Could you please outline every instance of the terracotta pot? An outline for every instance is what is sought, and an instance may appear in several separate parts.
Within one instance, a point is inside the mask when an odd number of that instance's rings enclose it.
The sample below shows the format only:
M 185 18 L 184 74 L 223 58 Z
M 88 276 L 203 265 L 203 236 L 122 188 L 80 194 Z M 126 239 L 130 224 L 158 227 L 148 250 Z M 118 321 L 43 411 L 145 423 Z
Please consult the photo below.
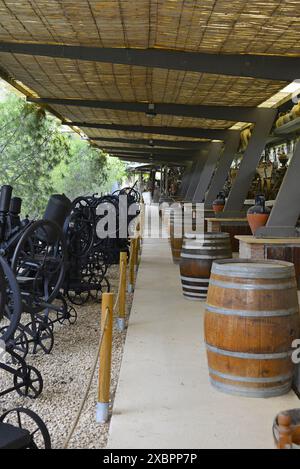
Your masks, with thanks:
M 213 211 L 216 213 L 220 213 L 224 211 L 224 205 L 217 204 L 213 204 Z
M 255 213 L 251 214 L 248 214 L 247 217 L 249 225 L 251 229 L 253 235 L 255 235 L 256 231 L 261 227 L 265 226 L 268 220 L 269 216 L 269 214 L 262 214 Z
M 255 235 L 256 231 L 260 228 L 266 225 L 267 222 L 270 215 L 270 209 L 265 206 L 265 196 L 263 195 L 257 195 L 255 201 L 256 199 L 256 204 L 248 210 L 247 217 L 249 225 L 251 229 L 253 235 Z
M 220 192 L 218 195 L 216 201 L 215 199 L 212 205 L 213 209 L 213 210 L 215 213 L 219 213 L 223 212 L 226 202 L 225 192 Z

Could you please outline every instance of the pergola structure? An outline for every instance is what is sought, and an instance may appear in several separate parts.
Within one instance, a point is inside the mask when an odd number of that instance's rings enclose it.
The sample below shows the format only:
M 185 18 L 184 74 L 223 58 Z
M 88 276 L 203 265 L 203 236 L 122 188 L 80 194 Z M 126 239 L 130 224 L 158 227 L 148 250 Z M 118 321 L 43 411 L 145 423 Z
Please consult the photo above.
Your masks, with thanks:
M 187 166 L 182 195 L 195 202 L 202 202 L 208 189 L 206 203 L 209 207 L 217 193 L 223 186 L 239 146 L 240 123 L 254 124 L 254 131 L 229 197 L 224 215 L 240 212 L 250 185 L 278 112 L 273 106 L 271 98 L 293 80 L 299 78 L 300 64 L 300 48 L 299 41 L 300 15 L 298 3 L 285 0 L 252 1 L 236 0 L 229 2 L 225 0 L 138 0 L 91 0 L 71 1 L 24 0 L 13 2 L 0 2 L 0 72 L 3 77 L 27 95 L 29 101 L 42 105 L 61 118 L 63 123 L 83 130 L 92 143 L 125 160 L 168 164 L 176 162 Z M 287 235 L 293 233 L 299 209 L 290 209 L 289 199 L 299 200 L 299 186 L 294 176 L 300 169 L 299 146 L 291 163 L 266 230 L 275 233 L 278 228 Z

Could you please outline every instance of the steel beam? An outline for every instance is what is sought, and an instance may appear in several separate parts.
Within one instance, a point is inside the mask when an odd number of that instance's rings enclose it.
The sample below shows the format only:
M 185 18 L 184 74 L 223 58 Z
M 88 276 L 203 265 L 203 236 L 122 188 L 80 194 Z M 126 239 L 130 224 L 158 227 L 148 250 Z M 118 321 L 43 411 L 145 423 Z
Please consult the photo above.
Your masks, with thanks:
M 232 131 L 227 129 L 210 129 L 187 127 L 170 127 L 150 126 L 146 126 L 114 124 L 88 123 L 75 121 L 77 122 L 69 122 L 64 124 L 66 125 L 84 128 L 101 129 L 111 131 L 117 131 L 138 133 L 177 136 L 193 138 L 201 138 L 213 140 L 225 140 Z M 90 137 L 91 141 L 92 137 Z
M 201 176 L 202 171 L 206 163 L 208 157 L 210 146 L 210 142 L 203 151 L 199 152 L 198 156 L 195 159 L 195 164 L 193 168 L 192 169 L 192 173 L 190 179 L 188 188 L 186 192 L 185 199 L 187 202 L 191 202 L 193 199 L 195 192 L 197 188 L 198 182 Z
M 147 155 L 154 155 L 158 154 L 163 155 L 167 155 L 174 156 L 172 155 L 180 156 L 180 154 L 184 160 L 185 157 L 189 157 L 195 153 L 195 150 L 188 150 L 178 149 L 152 148 L 146 147 L 148 148 L 128 147 L 106 147 L 102 149 L 109 153 L 111 152 L 138 153 L 144 154 Z
M 299 182 L 300 166 L 300 141 L 296 147 L 280 189 L 273 208 L 270 217 L 266 226 L 259 229 L 256 233 L 256 237 L 270 238 L 300 237 L 300 231 L 296 229 L 296 227 L 300 213 L 300 186 Z
M 277 110 L 270 109 L 267 118 L 265 112 L 256 124 L 251 138 L 243 157 L 237 177 L 230 192 L 224 211 L 220 216 L 222 218 L 226 218 L 232 216 L 241 216 L 247 194 L 264 150 L 274 122 L 277 115 Z
M 186 71 L 224 75 L 258 78 L 272 80 L 292 81 L 298 78 L 300 66 L 300 57 L 267 55 L 233 54 L 213 54 L 194 52 L 188 52 L 160 49 L 136 49 L 114 48 L 101 48 L 85 46 L 70 46 L 58 44 L 7 42 L 0 42 L 0 51 L 15 54 L 50 57 L 56 58 L 110 63 Z
M 176 166 L 185 166 L 185 162 L 169 160 L 164 159 L 163 157 L 159 158 L 160 157 L 150 160 L 145 159 L 139 156 L 125 155 L 120 155 L 114 154 L 110 156 L 120 159 L 124 161 L 141 163 L 146 164 L 153 164 L 160 165 L 164 164 Z
M 211 143 L 210 146 L 209 151 L 205 165 L 202 170 L 192 201 L 194 203 L 203 203 L 205 200 L 205 196 L 215 169 L 223 149 L 223 145 L 220 141 L 219 143 Z
M 179 194 L 183 199 L 185 199 L 190 182 L 192 174 L 195 169 L 196 165 L 195 161 L 193 161 L 186 169 L 183 175 L 182 180 L 181 186 Z
M 223 190 L 227 178 L 233 161 L 238 151 L 240 143 L 240 132 L 235 130 L 226 141 L 224 151 L 221 157 L 207 194 L 205 201 L 205 208 L 210 209 L 219 192 Z
M 233 106 L 217 106 L 195 105 L 173 104 L 155 103 L 153 112 L 157 115 L 167 115 L 218 120 L 222 120 L 244 122 L 256 122 L 264 108 Z M 39 104 L 70 106 L 98 109 L 114 110 L 147 114 L 149 111 L 149 103 L 137 102 L 124 102 L 106 101 L 79 99 L 45 98 L 27 98 L 28 102 Z
M 121 138 L 99 137 L 89 137 L 91 141 L 107 143 L 107 144 L 112 143 L 118 143 L 128 145 L 143 145 L 144 147 L 155 148 L 166 148 L 189 149 L 193 149 L 196 151 L 208 143 L 204 141 L 198 141 L 181 140 L 177 141 L 171 140 L 149 139 L 139 139 Z

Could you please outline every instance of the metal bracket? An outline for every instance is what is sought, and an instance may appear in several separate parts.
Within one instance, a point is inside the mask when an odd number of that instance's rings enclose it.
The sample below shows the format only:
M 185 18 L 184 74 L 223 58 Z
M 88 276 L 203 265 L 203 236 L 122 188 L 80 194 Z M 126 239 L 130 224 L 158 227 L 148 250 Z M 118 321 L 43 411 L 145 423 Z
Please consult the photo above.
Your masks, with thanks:
M 192 203 L 201 203 L 204 201 L 206 192 L 210 183 L 219 158 L 223 148 L 223 142 L 211 142 L 209 148 L 209 153 L 204 167 L 201 172 L 200 179 L 198 179 L 197 187 L 193 196 Z
M 230 170 L 231 165 L 237 152 L 239 148 L 240 142 L 240 131 L 233 131 L 230 135 L 226 141 L 224 151 L 219 161 L 218 166 L 214 175 L 209 189 L 205 201 L 205 209 L 211 209 L 213 202 L 216 198 L 219 192 L 223 189 Z
M 220 216 L 222 218 L 227 218 L 230 216 L 242 216 L 243 206 L 257 167 L 271 131 L 274 122 L 278 112 L 276 109 L 270 109 L 267 114 L 265 109 L 264 109 L 254 128 L 253 134 L 243 157 L 237 177 L 230 192 L 224 211 Z
M 256 237 L 263 238 L 281 238 L 300 237 L 300 231 L 296 229 L 296 227 L 300 213 L 300 186 L 299 182 L 300 166 L 300 141 L 296 147 L 280 189 L 274 206 L 267 224 L 266 226 L 259 229 L 256 233 Z

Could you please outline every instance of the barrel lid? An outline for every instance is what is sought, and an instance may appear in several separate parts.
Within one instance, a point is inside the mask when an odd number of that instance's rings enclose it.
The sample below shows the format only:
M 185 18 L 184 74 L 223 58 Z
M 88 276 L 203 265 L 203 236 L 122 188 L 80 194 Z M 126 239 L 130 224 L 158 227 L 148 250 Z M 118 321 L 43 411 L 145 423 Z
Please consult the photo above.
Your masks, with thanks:
M 285 261 L 269 260 L 262 260 L 260 261 L 248 259 L 230 259 L 226 260 L 214 261 L 211 273 L 218 275 L 227 275 L 235 277 L 255 278 L 270 279 L 274 279 L 285 278 L 295 276 L 295 271 L 294 264 Z

